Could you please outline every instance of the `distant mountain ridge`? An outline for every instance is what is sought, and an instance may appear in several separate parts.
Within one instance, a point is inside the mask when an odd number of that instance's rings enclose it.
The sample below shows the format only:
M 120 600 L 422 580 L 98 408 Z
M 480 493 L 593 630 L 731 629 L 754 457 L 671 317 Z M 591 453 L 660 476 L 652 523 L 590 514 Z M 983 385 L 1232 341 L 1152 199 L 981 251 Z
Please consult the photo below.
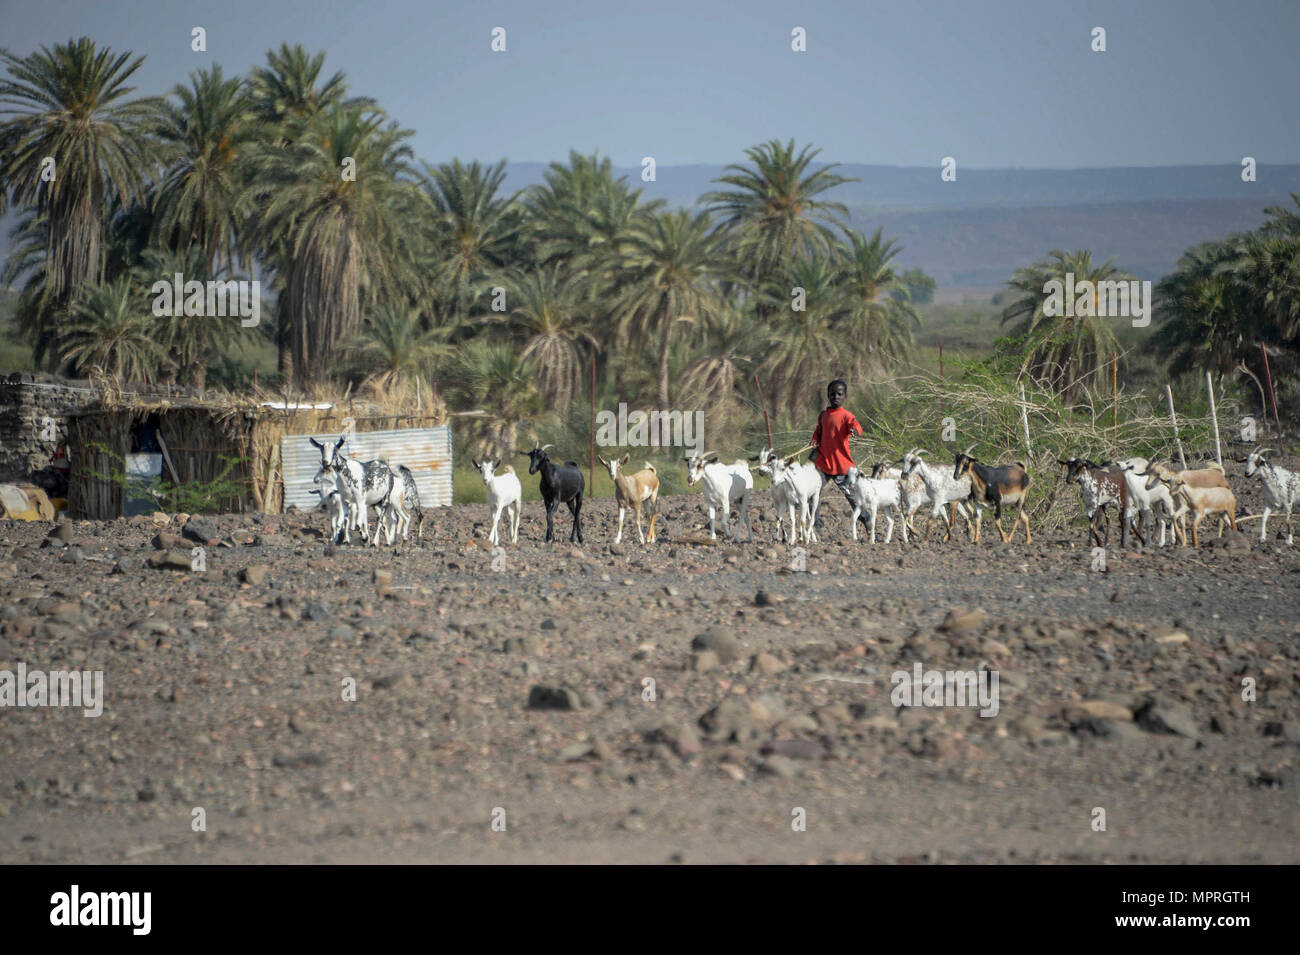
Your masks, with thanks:
M 1085 248 L 1144 279 L 1156 280 L 1171 271 L 1189 245 L 1258 227 L 1265 220 L 1264 207 L 1291 203 L 1289 193 L 1300 193 L 1300 165 L 1258 165 L 1255 182 L 1242 182 L 1240 165 L 1093 168 L 1073 169 L 958 169 L 956 182 L 942 182 L 938 168 L 895 167 L 844 163 L 835 172 L 860 180 L 843 184 L 823 195 L 848 207 L 854 227 L 867 232 L 881 226 L 901 243 L 900 265 L 925 269 L 941 285 L 999 287 L 1019 268 L 1044 257 L 1050 250 Z M 724 174 L 724 165 L 657 166 L 655 182 L 642 182 L 640 167 L 614 167 L 616 173 L 642 189 L 646 198 L 661 198 L 674 205 L 693 205 L 703 193 L 722 188 L 713 181 Z M 508 163 L 505 187 L 511 191 L 542 182 L 546 163 Z

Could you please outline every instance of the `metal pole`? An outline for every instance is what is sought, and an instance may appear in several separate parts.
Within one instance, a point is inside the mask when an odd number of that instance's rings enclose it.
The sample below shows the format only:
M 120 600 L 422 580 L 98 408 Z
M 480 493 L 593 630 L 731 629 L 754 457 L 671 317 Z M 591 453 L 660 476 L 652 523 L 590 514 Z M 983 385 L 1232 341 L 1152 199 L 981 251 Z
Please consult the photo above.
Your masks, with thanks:
M 1172 395 L 1171 387 L 1167 383 L 1166 390 L 1169 412 L 1181 464 L 1181 469 L 1186 471 L 1187 465 L 1181 441 L 1179 437 Z
M 765 421 L 768 444 L 769 449 L 773 447 L 769 416 L 766 408 L 764 396 L 759 381 L 759 377 L 756 371 L 754 377 L 756 387 Z
M 1222 463 L 1219 429 L 1217 419 L 1217 413 L 1211 375 L 1207 370 L 1206 374 L 1207 388 L 1209 396 L 1210 410 L 1214 432 L 1216 455 L 1216 459 L 1221 469 Z
M 1030 438 L 1030 434 L 1027 417 L 1027 401 L 1023 384 L 1020 388 L 1020 397 L 1021 401 L 1020 406 L 1023 427 L 1026 444 L 1027 455 L 1032 455 L 1032 450 Z
M 1279 418 L 1275 392 L 1271 378 L 1267 353 L 1265 345 L 1261 342 L 1261 351 L 1263 356 L 1265 375 L 1273 407 L 1273 413 L 1279 439 L 1282 435 Z
M 940 408 L 941 420 L 944 415 L 945 407 L 945 375 L 944 368 L 943 339 L 939 338 L 940 392 Z M 942 419 L 940 423 L 941 441 L 942 441 L 943 424 L 942 426 Z
M 1112 352 L 1112 386 L 1113 394 L 1112 417 L 1112 428 L 1114 433 L 1117 433 L 1117 419 L 1118 401 L 1117 378 L 1117 354 Z

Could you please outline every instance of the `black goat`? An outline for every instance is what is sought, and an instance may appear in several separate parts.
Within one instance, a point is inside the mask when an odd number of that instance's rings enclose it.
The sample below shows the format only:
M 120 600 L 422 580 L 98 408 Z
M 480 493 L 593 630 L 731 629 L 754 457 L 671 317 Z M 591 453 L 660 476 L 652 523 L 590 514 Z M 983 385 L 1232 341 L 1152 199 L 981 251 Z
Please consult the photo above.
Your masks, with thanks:
M 549 543 L 554 541 L 553 518 L 558 505 L 562 502 L 568 506 L 573 518 L 573 525 L 570 541 L 584 542 L 580 522 L 580 514 L 585 483 L 580 467 L 572 460 L 559 467 L 549 460 L 546 451 L 552 444 L 519 453 L 530 457 L 529 474 L 540 473 L 540 491 L 545 505 L 547 526 L 545 540 Z

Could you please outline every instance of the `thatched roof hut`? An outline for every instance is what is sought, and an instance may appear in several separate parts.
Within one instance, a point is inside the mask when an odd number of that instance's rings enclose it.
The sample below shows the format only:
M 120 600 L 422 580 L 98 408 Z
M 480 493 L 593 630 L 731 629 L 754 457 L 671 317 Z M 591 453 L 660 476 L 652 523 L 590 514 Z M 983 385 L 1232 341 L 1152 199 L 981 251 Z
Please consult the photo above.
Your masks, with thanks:
M 211 500 L 211 509 L 220 511 L 278 513 L 284 504 L 280 448 L 284 435 L 342 433 L 349 418 L 356 433 L 389 429 L 422 428 L 443 423 L 445 415 L 439 407 L 434 413 L 394 414 L 362 401 L 302 403 L 261 401 L 250 397 L 226 395 L 214 399 L 106 395 L 99 402 L 69 415 L 68 440 L 72 468 L 69 483 L 69 511 L 76 517 L 105 520 L 122 516 L 125 490 L 124 462 L 132 450 L 132 433 L 156 414 L 157 432 L 164 460 L 163 483 L 189 489 L 211 486 L 218 496 Z

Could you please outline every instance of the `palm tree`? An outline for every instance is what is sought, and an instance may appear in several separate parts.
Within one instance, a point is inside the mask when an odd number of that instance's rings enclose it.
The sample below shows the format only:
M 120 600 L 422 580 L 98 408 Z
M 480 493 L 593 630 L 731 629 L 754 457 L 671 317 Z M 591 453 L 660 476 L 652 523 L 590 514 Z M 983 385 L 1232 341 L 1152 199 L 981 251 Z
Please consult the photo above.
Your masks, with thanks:
M 325 53 L 311 55 L 301 45 L 282 43 L 279 49 L 266 52 L 267 65 L 252 70 L 249 86 L 254 113 L 263 127 L 265 140 L 287 150 L 321 112 L 327 112 L 338 106 L 374 105 L 369 98 L 346 98 L 347 87 L 344 74 L 340 71 L 321 81 Z M 279 306 L 284 290 L 285 276 L 273 270 L 268 284 L 275 290 L 277 302 L 275 334 L 280 372 L 287 381 L 293 374 L 292 330 L 288 310 Z M 291 257 L 288 249 L 265 249 L 262 259 L 269 264 L 286 261 Z
M 417 285 L 412 230 L 404 227 L 414 221 L 417 196 L 410 164 L 409 132 L 385 123 L 383 113 L 358 106 L 335 108 L 316 117 L 292 146 L 260 149 L 252 161 L 247 202 L 258 211 L 253 227 L 260 247 L 283 278 L 284 288 L 277 305 L 290 329 L 294 380 L 299 387 L 323 381 L 330 374 L 332 356 L 359 331 L 362 306 L 369 301 L 397 301 Z M 344 177 L 345 159 L 354 163 L 355 178 Z
M 843 252 L 843 271 L 838 281 L 846 297 L 851 333 L 864 349 L 865 372 L 878 371 L 898 364 L 906 359 L 913 345 L 912 329 L 920 325 L 920 318 L 911 303 L 909 288 L 891 264 L 900 249 L 895 240 L 884 240 L 882 229 L 877 229 L 869 241 L 855 230 L 847 230 L 849 245 Z
M 164 363 L 182 383 L 202 391 L 206 386 L 208 366 L 230 355 L 232 351 L 243 348 L 250 332 L 241 325 L 241 316 L 233 309 L 225 316 L 207 314 L 187 315 L 182 308 L 179 313 L 152 319 L 155 338 L 164 346 L 167 359 Z M 226 280 L 229 276 L 225 269 L 210 270 L 208 257 L 203 248 L 196 245 L 183 251 L 155 248 L 145 249 L 140 264 L 128 273 L 138 289 L 151 289 L 156 281 L 170 282 L 178 272 L 188 281 Z
M 762 281 L 787 269 L 795 259 L 825 252 L 835 239 L 831 226 L 842 226 L 849 215 L 844 205 L 816 198 L 836 186 L 857 180 L 834 173 L 837 163 L 811 169 L 819 150 L 807 145 L 796 155 L 793 139 L 785 144 L 775 140 L 746 150 L 751 166 L 728 165 L 726 174 L 715 181 L 734 188 L 707 193 L 699 200 L 723 218 L 719 226 L 733 244 L 735 258 L 744 264 L 750 280 Z
M 261 120 L 279 131 L 282 145 L 290 145 L 296 133 L 319 113 L 341 105 L 371 105 L 370 99 L 345 101 L 347 87 L 344 73 L 337 72 L 323 82 L 319 82 L 326 55 L 322 52 L 310 56 L 302 45 L 282 43 L 279 49 L 266 52 L 267 66 L 253 69 L 251 77 L 251 92 L 254 110 Z
M 547 407 L 563 413 L 580 390 L 581 372 L 580 343 L 593 341 L 584 328 L 590 302 L 581 279 L 565 275 L 561 266 L 541 267 L 528 274 L 517 273 L 510 282 L 508 319 L 521 331 L 525 339 L 521 357 L 533 365 L 536 375 L 537 389 Z
M 852 335 L 850 314 L 853 306 L 840 282 L 842 263 L 829 253 L 796 259 L 784 280 L 774 280 L 761 290 L 759 303 L 769 316 L 763 350 L 763 367 L 769 378 L 774 409 L 797 419 L 818 396 L 825 381 L 839 376 L 851 379 L 864 354 L 864 343 Z M 795 310 L 789 291 L 793 287 L 804 289 L 804 309 Z
M 132 293 L 132 281 L 124 275 L 105 287 L 91 285 L 83 298 L 73 305 L 70 322 L 59 338 L 60 355 L 81 371 L 98 369 L 120 381 L 137 380 L 149 383 L 155 376 L 155 371 L 165 352 L 157 330 L 146 317 L 148 313 Z
M 371 371 L 369 379 L 382 388 L 390 388 L 425 370 L 430 361 L 447 353 L 447 349 L 438 330 L 424 330 L 419 309 L 382 306 L 369 314 L 354 345 L 355 350 Z
M 1002 324 L 1012 324 L 1011 333 L 1024 337 L 1024 356 L 1019 375 L 1028 374 L 1070 403 L 1076 399 L 1088 376 L 1107 364 L 1110 354 L 1117 350 L 1116 339 L 1108 323 L 1115 319 L 1095 315 L 1100 301 L 1099 281 L 1128 281 L 1133 277 L 1115 268 L 1112 260 L 1094 267 L 1090 250 L 1080 250 L 1068 253 L 1055 249 L 1046 260 L 1018 270 L 1007 284 L 1014 296 L 1003 311 Z M 1072 273 L 1076 289 L 1086 280 L 1093 284 L 1093 316 L 1047 315 L 1045 307 L 1049 299 L 1046 289 L 1049 282 L 1056 281 L 1068 288 L 1067 275 Z
M 433 235 L 430 245 L 433 261 L 431 290 L 443 301 L 451 299 L 453 318 L 462 319 L 487 278 L 501 271 L 513 256 L 521 219 L 513 200 L 498 195 L 505 176 L 505 160 L 486 167 L 476 161 L 466 165 L 456 158 L 450 164 L 426 165 L 418 183 L 430 207 Z
M 457 363 L 460 399 L 469 407 L 483 412 L 482 416 L 466 418 L 480 451 L 507 460 L 515 455 L 519 426 L 540 413 L 545 405 L 535 385 L 536 374 L 532 363 L 523 358 L 512 345 L 476 339 L 463 349 Z
M 155 232 L 168 247 L 182 252 L 195 245 L 205 252 L 210 270 L 220 263 L 232 268 L 245 210 L 240 206 L 244 188 L 238 169 L 249 146 L 262 138 L 251 112 L 252 101 L 242 78 L 224 79 L 220 65 L 193 73 L 189 87 L 177 84 L 172 94 L 177 101 L 162 104 L 156 134 L 168 152 L 165 173 L 154 194 Z
M 751 357 L 740 353 L 754 350 L 753 331 L 744 320 L 738 304 L 728 299 L 721 307 L 705 316 L 696 326 L 698 343 L 694 351 L 697 357 L 686 365 L 681 378 L 680 393 L 684 401 L 714 408 L 724 406 L 735 394 L 739 371 L 737 363 L 752 361 Z
M 155 164 L 155 152 L 148 131 L 157 101 L 149 99 L 127 100 L 134 88 L 126 84 L 144 60 L 97 47 L 85 36 L 21 58 L 0 50 L 9 77 L 0 81 L 0 185 L 10 191 L 15 206 L 33 209 L 47 224 L 40 326 L 45 326 L 74 302 L 84 287 L 102 280 L 104 265 L 104 217 L 108 199 L 115 197 L 126 202 L 143 196 L 145 179 Z M 46 159 L 53 159 L 53 177 L 41 176 Z
M 621 260 L 627 281 L 616 304 L 634 340 L 657 342 L 656 401 L 660 409 L 669 410 L 669 350 L 679 324 L 699 321 L 722 307 L 718 242 L 712 228 L 711 216 L 706 212 L 677 211 L 656 213 L 637 223 L 628 236 Z
M 1300 333 L 1300 234 L 1271 234 L 1263 230 L 1245 237 L 1236 247 L 1236 256 L 1230 266 L 1235 280 L 1243 286 L 1252 303 L 1259 327 L 1259 336 L 1279 341 L 1294 340 Z

